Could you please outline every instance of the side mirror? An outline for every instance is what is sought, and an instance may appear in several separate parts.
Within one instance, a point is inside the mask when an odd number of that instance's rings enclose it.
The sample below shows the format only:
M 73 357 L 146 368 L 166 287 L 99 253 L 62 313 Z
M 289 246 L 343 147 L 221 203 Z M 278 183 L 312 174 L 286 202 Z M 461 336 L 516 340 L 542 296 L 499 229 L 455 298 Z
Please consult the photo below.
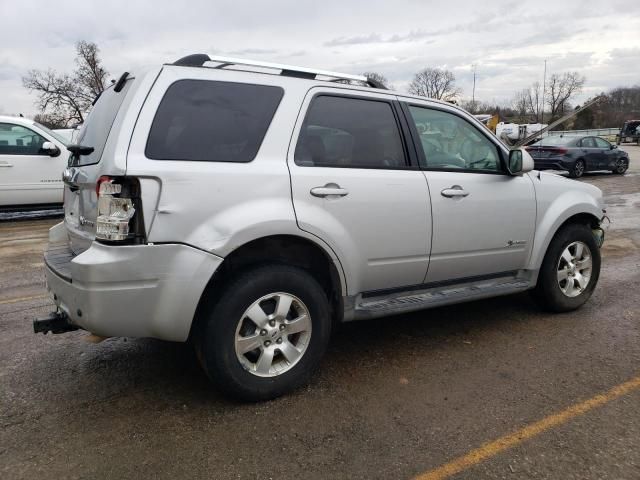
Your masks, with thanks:
M 47 154 L 52 157 L 57 157 L 61 153 L 59 148 L 52 142 L 46 141 L 41 146 L 41 150 L 42 152 Z
M 534 163 L 533 159 L 527 151 L 523 148 L 518 148 L 509 152 L 509 156 L 507 164 L 507 169 L 510 175 L 521 175 L 534 169 Z
M 611 150 L 616 149 L 619 147 L 616 145 L 612 144 L 611 146 Z

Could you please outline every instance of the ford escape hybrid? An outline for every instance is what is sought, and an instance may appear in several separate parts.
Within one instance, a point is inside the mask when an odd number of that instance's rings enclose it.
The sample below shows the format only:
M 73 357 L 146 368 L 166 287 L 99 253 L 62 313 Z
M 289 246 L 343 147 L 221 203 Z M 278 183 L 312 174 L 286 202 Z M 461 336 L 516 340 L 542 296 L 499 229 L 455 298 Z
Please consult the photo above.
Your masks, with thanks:
M 193 343 L 207 375 L 227 394 L 247 400 L 271 399 L 304 383 L 321 360 L 335 323 L 377 317 L 529 290 L 543 308 L 559 312 L 579 308 L 593 293 L 600 270 L 601 220 L 604 215 L 602 195 L 598 188 L 554 175 L 532 171 L 533 161 L 525 150 L 509 150 L 470 114 L 447 103 L 391 92 L 359 76 L 197 54 L 141 74 L 125 74 L 100 96 L 82 129 L 63 176 L 65 186 L 64 221 L 52 228 L 45 258 L 47 284 L 58 311 L 34 323 L 35 331 L 59 333 L 80 328 L 101 336 L 147 337 Z

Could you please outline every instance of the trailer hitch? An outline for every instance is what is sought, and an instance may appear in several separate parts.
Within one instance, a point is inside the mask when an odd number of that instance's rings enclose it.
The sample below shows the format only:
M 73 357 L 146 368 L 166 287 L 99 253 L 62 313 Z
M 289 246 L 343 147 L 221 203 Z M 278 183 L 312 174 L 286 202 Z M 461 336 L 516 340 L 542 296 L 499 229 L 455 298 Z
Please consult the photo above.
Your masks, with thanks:
M 46 334 L 50 332 L 53 334 L 59 334 L 77 330 L 79 329 L 79 327 L 71 323 L 66 313 L 62 312 L 51 312 L 48 317 L 41 319 L 35 319 L 33 322 L 34 333 L 41 333 Z

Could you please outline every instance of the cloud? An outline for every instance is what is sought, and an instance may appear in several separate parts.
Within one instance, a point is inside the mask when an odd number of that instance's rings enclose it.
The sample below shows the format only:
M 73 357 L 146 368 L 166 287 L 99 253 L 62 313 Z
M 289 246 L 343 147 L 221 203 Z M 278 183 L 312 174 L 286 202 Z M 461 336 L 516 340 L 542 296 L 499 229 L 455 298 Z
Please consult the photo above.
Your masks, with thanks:
M 476 99 L 508 99 L 516 91 L 542 78 L 544 59 L 548 60 L 548 74 L 577 69 L 587 77 L 587 89 L 606 89 L 638 82 L 638 3 L 614 0 L 620 8 L 601 8 L 601 3 L 594 0 L 538 1 L 532 3 L 500 1 L 479 3 L 473 0 L 419 2 L 415 0 L 368 0 L 366 10 L 359 3 L 334 0 L 315 2 L 280 0 L 247 3 L 234 0 L 190 0 L 187 9 L 183 3 L 166 0 L 112 0 L 107 3 L 97 0 L 47 2 L 24 0 L 18 9 L 2 8 L 3 24 L 0 34 L 0 44 L 12 46 L 0 51 L 0 89 L 3 93 L 2 104 L 4 110 L 34 114 L 33 97 L 22 87 L 21 77 L 31 68 L 73 71 L 74 43 L 80 39 L 97 42 L 104 65 L 112 75 L 174 61 L 182 56 L 198 52 L 221 55 L 255 57 L 267 60 L 351 73 L 377 71 L 383 74 L 400 90 L 406 87 L 417 70 L 429 66 L 447 68 L 455 72 L 459 86 L 470 96 L 473 78 L 471 64 L 477 64 Z M 28 32 L 25 28 L 24 18 L 29 18 Z M 64 18 L 65 22 L 54 22 L 51 18 Z
M 244 48 L 246 49 L 234 50 L 229 52 L 230 55 L 242 56 L 247 55 L 272 55 L 278 53 L 278 50 L 273 49 L 251 48 Z
M 324 45 L 329 47 L 340 46 L 356 45 L 376 43 L 380 43 L 385 41 L 379 34 L 375 33 L 370 33 L 372 34 L 355 36 L 346 37 L 342 36 L 342 37 L 335 38 L 324 43 Z

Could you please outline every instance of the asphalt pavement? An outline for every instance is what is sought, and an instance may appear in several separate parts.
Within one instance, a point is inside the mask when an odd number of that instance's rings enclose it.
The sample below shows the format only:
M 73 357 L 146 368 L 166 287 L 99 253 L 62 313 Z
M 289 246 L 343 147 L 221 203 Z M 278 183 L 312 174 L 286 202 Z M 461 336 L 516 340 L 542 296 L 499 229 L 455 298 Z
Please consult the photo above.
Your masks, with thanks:
M 94 345 L 86 332 L 42 336 L 32 334 L 31 319 L 48 314 L 53 304 L 45 292 L 42 258 L 48 228 L 59 220 L 0 222 L 0 477 L 4 479 L 64 478 L 315 479 L 362 478 L 373 479 L 444 478 L 469 479 L 639 479 L 640 469 L 640 147 L 623 147 L 632 154 L 631 170 L 623 177 L 605 173 L 588 174 L 583 180 L 604 189 L 611 224 L 604 243 L 602 276 L 592 299 L 580 310 L 558 316 L 540 312 L 526 293 L 344 326 L 336 332 L 321 369 L 309 386 L 282 398 L 261 404 L 240 404 L 226 400 L 208 383 L 188 345 L 141 339 L 113 338 Z

